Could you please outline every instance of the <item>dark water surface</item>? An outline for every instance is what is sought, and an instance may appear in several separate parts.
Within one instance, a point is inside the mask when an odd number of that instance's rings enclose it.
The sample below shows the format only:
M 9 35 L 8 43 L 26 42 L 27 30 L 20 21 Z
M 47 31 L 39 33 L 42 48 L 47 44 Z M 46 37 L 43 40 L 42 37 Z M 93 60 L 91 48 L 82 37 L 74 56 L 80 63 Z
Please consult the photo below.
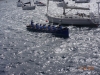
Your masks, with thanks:
M 28 24 L 32 18 L 34 21 L 41 22 L 45 23 L 46 17 L 44 16 L 46 12 L 46 7 L 37 7 L 36 10 L 22 10 L 22 8 L 16 6 L 16 0 L 10 0 L 8 1 L 0 1 L 0 75 L 100 75 L 100 28 L 87 28 L 89 27 L 80 28 L 72 26 L 69 26 L 70 38 L 66 39 L 55 37 L 53 35 L 46 33 L 40 33 L 30 32 L 26 30 L 26 24 Z M 82 67 L 84 68 L 84 65 L 86 69 L 81 69 L 80 67 Z M 93 68 L 92 70 L 88 68 L 89 66 Z

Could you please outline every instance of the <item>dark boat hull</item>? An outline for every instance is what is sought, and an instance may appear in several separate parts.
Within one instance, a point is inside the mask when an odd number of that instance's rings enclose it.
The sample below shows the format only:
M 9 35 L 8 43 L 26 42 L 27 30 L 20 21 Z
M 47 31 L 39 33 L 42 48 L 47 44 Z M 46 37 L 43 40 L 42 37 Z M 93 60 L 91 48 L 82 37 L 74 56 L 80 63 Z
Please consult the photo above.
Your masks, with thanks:
M 27 28 L 27 30 L 35 32 L 39 32 L 46 33 L 51 33 L 56 36 L 61 37 L 67 37 L 68 39 L 69 35 L 69 31 L 68 28 L 64 28 L 61 30 L 52 30 L 44 29 L 46 30 L 42 29 L 38 29 L 34 28 L 30 25 L 28 25 Z

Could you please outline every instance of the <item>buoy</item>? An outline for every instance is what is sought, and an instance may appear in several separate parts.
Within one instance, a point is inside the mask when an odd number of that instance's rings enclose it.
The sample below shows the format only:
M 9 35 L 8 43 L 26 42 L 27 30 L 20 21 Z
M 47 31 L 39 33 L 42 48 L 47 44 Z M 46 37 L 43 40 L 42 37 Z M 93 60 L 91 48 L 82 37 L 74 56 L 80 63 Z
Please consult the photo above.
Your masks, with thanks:
M 48 22 L 48 20 L 45 21 Z

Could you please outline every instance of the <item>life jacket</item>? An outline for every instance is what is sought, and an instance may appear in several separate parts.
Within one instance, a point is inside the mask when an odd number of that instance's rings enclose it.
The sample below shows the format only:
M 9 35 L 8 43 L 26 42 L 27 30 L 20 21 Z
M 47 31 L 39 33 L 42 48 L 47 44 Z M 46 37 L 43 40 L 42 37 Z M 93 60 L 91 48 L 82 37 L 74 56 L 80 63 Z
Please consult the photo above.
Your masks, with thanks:
M 52 30 L 56 30 L 56 27 L 54 26 L 52 26 Z
M 46 25 L 43 25 L 43 29 L 45 30 L 46 29 Z
M 51 26 L 48 26 L 48 30 L 51 30 Z
M 43 29 L 43 28 L 40 23 L 39 29 Z
M 36 29 L 39 29 L 39 24 L 37 22 L 36 26 Z
M 62 30 L 62 26 L 60 26 L 59 25 L 58 30 Z

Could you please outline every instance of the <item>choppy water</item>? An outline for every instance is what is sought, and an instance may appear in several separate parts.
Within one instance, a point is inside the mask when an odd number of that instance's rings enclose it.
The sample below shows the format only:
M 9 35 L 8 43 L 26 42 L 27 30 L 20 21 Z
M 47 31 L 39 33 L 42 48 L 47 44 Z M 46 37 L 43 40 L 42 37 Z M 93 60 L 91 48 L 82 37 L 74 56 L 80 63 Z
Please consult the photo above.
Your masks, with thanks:
M 100 75 L 100 28 L 86 28 L 88 27 L 81 28 L 70 26 L 69 25 L 70 38 L 66 39 L 61 38 L 52 36 L 51 34 L 45 33 L 40 33 L 30 32 L 26 30 L 26 24 L 28 24 L 32 18 L 34 21 L 43 22 L 45 22 L 46 18 L 44 15 L 45 15 L 46 11 L 46 7 L 37 7 L 36 10 L 23 10 L 19 7 L 20 8 L 16 7 L 16 0 L 10 0 L 8 1 L 0 1 L 0 75 Z M 84 66 L 88 67 L 85 71 L 79 68 Z M 94 68 L 93 70 L 90 70 L 89 71 L 88 66 L 90 66 Z

